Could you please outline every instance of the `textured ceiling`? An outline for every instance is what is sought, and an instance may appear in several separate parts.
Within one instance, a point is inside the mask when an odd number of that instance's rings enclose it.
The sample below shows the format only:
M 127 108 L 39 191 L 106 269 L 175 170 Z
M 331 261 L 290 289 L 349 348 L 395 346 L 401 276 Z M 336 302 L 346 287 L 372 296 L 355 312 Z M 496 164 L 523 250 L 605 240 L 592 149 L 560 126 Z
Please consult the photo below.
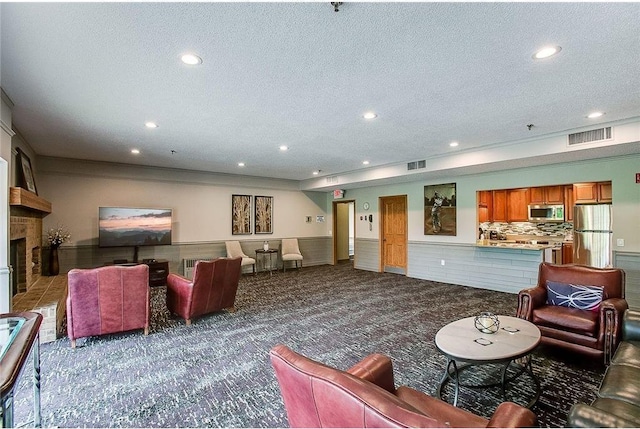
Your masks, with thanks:
M 640 116 L 640 3 L 345 3 L 337 14 L 328 2 L 316 3 L 1 3 L 0 8 L 1 30 L 1 65 L 0 84 L 15 104 L 12 124 L 39 155 L 117 162 L 299 180 L 310 179 L 314 169 L 328 175 L 420 159 L 500 143 L 517 141 L 606 122 Z M 534 50 L 549 44 L 562 46 L 560 54 L 540 62 L 531 59 Z M 178 57 L 189 50 L 204 58 L 201 66 L 183 66 Z M 593 110 L 605 110 L 607 115 L 596 121 L 584 117 Z M 370 109 L 379 117 L 369 122 L 360 116 Z M 143 127 L 150 119 L 160 124 L 156 130 Z M 287 153 L 277 150 L 283 143 L 291 148 Z M 137 156 L 129 154 L 134 146 L 143 152 Z M 448 147 L 452 140 L 461 142 L 457 149 Z

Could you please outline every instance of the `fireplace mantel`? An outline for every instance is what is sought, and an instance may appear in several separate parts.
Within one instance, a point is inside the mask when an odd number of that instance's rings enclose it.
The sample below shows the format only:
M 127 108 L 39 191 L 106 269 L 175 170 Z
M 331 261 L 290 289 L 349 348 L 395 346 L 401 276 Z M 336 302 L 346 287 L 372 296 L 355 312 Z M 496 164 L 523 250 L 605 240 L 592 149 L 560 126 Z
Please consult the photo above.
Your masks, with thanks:
M 17 207 L 38 212 L 46 216 L 46 215 L 51 213 L 51 203 L 48 201 L 25 189 L 18 187 L 11 187 L 10 190 L 9 202 L 10 206 Z

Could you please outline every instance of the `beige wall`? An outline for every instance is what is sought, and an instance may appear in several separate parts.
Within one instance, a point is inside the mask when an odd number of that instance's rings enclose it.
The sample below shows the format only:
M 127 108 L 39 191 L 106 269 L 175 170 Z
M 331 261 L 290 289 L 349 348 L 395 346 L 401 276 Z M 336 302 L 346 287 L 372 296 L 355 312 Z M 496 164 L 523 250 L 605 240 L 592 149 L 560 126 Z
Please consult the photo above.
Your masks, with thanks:
M 60 224 L 69 229 L 73 246 L 97 244 L 98 226 L 98 207 L 106 206 L 173 208 L 173 242 L 177 244 L 198 243 L 231 239 L 248 240 L 265 240 L 292 237 L 311 237 L 327 235 L 326 224 L 316 222 L 316 215 L 326 215 L 324 193 L 304 192 L 297 190 L 295 184 L 275 180 L 224 176 L 204 173 L 185 174 L 184 171 L 45 158 L 40 158 L 37 175 L 39 195 L 52 203 L 52 213 L 44 219 L 44 230 Z M 232 194 L 274 196 L 274 233 L 269 235 L 254 235 L 232 236 L 231 231 L 231 204 Z M 306 216 L 312 216 L 312 223 L 306 223 Z

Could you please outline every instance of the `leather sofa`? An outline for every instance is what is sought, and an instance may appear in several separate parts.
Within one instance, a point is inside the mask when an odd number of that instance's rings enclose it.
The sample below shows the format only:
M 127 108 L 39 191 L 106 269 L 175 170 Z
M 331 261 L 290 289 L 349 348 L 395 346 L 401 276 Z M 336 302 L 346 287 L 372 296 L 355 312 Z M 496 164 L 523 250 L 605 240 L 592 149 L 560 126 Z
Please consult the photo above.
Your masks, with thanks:
M 371 354 L 346 372 L 321 364 L 296 353 L 283 345 L 277 345 L 269 353 L 279 383 L 290 427 L 363 427 L 530 427 L 536 424 L 536 416 L 530 410 L 510 402 L 500 403 L 490 420 L 453 406 L 441 400 L 405 386 L 396 388 L 391 359 L 381 354 Z
M 77 338 L 121 332 L 138 329 L 143 329 L 146 336 L 149 331 L 150 306 L 149 269 L 146 263 L 134 266 L 108 266 L 91 269 L 73 269 L 68 272 L 68 292 L 66 306 L 68 336 L 71 342 L 71 347 L 75 348 Z
M 169 311 L 185 319 L 186 325 L 190 325 L 192 319 L 206 314 L 226 309 L 232 312 L 236 310 L 234 306 L 241 270 L 242 257 L 232 258 L 233 259 L 219 258 L 213 261 L 197 261 L 194 267 L 193 280 L 171 273 L 167 279 L 167 292 L 166 301 Z
M 572 406 L 568 418 L 568 426 L 573 427 L 640 427 L 640 312 L 627 310 L 624 315 L 622 326 L 623 340 L 619 345 L 600 385 L 595 401 L 590 405 L 579 403 Z
M 596 268 L 578 264 L 557 265 L 545 262 L 540 264 L 537 287 L 519 291 L 517 316 L 533 323 L 541 330 L 542 343 L 585 355 L 594 359 L 601 359 L 605 365 L 608 364 L 621 338 L 621 323 L 624 312 L 628 307 L 625 297 L 625 272 L 617 268 Z M 602 300 L 597 311 L 548 304 L 548 288 L 549 282 L 571 286 L 577 285 L 602 287 Z M 571 301 L 573 297 L 564 297 L 567 301 Z

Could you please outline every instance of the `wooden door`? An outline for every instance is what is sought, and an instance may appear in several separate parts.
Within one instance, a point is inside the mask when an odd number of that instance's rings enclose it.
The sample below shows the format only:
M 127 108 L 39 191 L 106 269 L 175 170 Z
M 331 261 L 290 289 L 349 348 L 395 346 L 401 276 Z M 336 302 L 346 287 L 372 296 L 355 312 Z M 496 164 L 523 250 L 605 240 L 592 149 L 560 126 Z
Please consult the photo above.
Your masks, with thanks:
M 485 222 L 491 221 L 493 216 L 492 213 L 493 208 L 492 191 L 478 191 L 477 195 L 478 203 L 478 219 L 480 223 Z
M 573 221 L 574 202 L 573 191 L 573 185 L 565 185 L 565 221 Z
M 406 274 L 407 264 L 407 200 L 406 196 L 394 196 L 390 197 L 382 197 L 380 206 L 382 209 L 381 241 L 382 245 L 382 271 L 395 273 Z

